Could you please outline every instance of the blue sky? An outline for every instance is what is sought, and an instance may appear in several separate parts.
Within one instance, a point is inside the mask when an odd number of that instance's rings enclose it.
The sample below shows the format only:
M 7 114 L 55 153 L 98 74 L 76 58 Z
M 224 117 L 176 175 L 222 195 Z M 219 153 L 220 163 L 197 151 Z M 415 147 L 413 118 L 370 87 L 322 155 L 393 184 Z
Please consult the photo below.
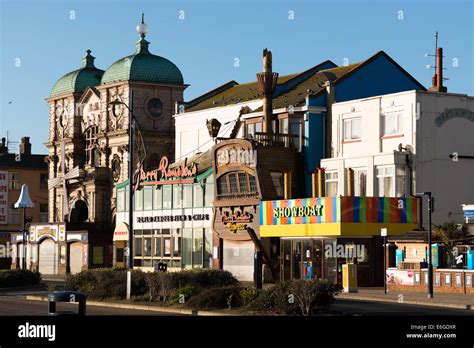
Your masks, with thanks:
M 31 136 L 34 153 L 47 152 L 43 144 L 47 140 L 49 121 L 46 100 L 56 80 L 66 73 L 78 68 L 85 51 L 89 47 L 96 58 L 96 66 L 104 70 L 116 60 L 133 52 L 138 36 L 135 30 L 143 10 L 150 30 L 147 36 L 151 52 L 169 58 L 180 68 L 186 83 L 190 85 L 185 93 L 185 99 L 189 100 L 232 79 L 242 83 L 254 80 L 256 72 L 260 71 L 262 48 L 267 47 L 273 51 L 274 70 L 283 75 L 302 71 L 328 58 L 340 66 L 346 58 L 350 64 L 365 59 L 383 49 L 419 81 L 429 88 L 433 71 L 425 67 L 434 61 L 423 56 L 434 51 L 434 34 L 437 29 L 440 34 L 440 44 L 444 49 L 448 91 L 474 95 L 474 15 L 473 2 L 467 0 L 435 1 L 409 0 L 351 1 L 251 0 L 229 1 L 191 0 L 187 1 L 99 0 L 64 1 L 54 0 L 0 0 L 1 43 L 0 64 L 0 137 L 6 136 L 8 130 L 11 141 L 19 141 L 20 136 Z M 239 59 L 239 67 L 234 66 L 235 58 Z M 19 67 L 15 66 L 18 57 L 21 62 Z M 457 58 L 458 66 L 452 66 Z M 11 150 L 17 151 L 16 143 Z

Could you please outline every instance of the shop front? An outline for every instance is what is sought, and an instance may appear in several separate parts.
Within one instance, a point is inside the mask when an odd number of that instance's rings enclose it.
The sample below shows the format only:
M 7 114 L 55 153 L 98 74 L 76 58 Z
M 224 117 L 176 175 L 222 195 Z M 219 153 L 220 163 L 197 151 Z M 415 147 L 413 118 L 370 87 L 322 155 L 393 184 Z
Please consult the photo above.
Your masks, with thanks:
M 216 188 L 214 202 L 213 228 L 220 239 L 220 249 L 222 253 L 221 267 L 232 273 L 241 281 L 254 281 L 255 270 L 260 273 L 259 260 L 264 264 L 264 280 L 271 281 L 277 277 L 277 262 L 279 238 L 261 238 L 259 229 L 260 203 L 261 199 L 283 198 L 285 194 L 290 194 L 292 185 L 297 179 L 290 174 L 295 172 L 296 155 L 293 147 L 276 146 L 276 142 L 271 147 L 270 140 L 274 138 L 269 134 L 264 142 L 241 139 L 232 139 L 224 140 L 213 147 L 213 159 Z
M 135 178 L 134 187 L 133 238 L 133 267 L 147 271 L 157 270 L 159 266 L 165 264 L 168 271 L 197 268 L 210 268 L 216 263 L 217 253 L 213 250 L 214 244 L 211 222 L 213 213 L 212 206 L 214 191 L 212 168 L 204 165 L 198 169 L 197 164 L 185 161 L 181 164 L 167 165 L 167 157 L 166 161 L 162 162 L 163 166 L 149 172 L 144 172 Z M 114 233 L 114 267 L 126 267 L 126 258 L 125 251 L 128 244 L 129 223 L 128 202 L 129 191 L 128 180 L 116 186 L 117 194 L 117 223 Z M 176 168 L 180 168 L 179 173 Z
M 80 272 L 89 268 L 110 266 L 111 262 L 110 253 L 111 249 L 110 245 L 105 244 L 99 240 L 90 240 L 88 230 L 91 226 L 72 225 L 70 228 L 67 223 L 33 224 L 29 227 L 28 239 L 25 247 L 22 232 L 12 233 L 11 241 L 12 243 L 12 269 L 22 268 L 23 262 L 23 258 L 26 257 L 26 268 L 40 273 L 44 275 L 64 275 L 68 273 L 75 274 Z
M 319 197 L 302 199 L 267 201 L 262 201 L 260 207 L 260 237 L 280 237 L 280 280 L 323 278 L 342 284 L 342 265 L 348 263 L 357 264 L 358 286 L 378 286 L 383 284 L 383 245 L 380 235 L 380 228 L 387 228 L 389 235 L 396 235 L 411 230 L 417 226 L 417 198 L 353 197 Z

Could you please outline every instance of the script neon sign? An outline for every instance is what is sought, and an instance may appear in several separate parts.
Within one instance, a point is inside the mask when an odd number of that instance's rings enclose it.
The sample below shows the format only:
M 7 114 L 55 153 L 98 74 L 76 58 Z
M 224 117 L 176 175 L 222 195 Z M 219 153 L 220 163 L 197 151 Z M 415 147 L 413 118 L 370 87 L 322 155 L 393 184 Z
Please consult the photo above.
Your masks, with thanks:
M 197 172 L 197 167 L 195 163 L 191 165 L 187 165 L 187 159 L 184 160 L 183 164 L 174 168 L 169 168 L 169 161 L 167 157 L 163 156 L 160 161 L 159 167 L 156 169 L 151 171 L 145 172 L 141 164 L 134 174 L 134 190 L 137 190 L 141 186 L 153 186 L 158 187 L 159 185 L 170 184 L 176 184 L 193 183 Z

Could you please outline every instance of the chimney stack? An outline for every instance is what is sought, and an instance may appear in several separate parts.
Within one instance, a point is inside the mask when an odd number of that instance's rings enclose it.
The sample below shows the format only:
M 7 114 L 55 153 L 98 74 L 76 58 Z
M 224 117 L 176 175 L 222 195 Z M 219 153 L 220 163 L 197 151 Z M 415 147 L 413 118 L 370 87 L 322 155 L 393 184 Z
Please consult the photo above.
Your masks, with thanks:
M 443 85 L 443 50 L 441 47 L 437 48 L 436 57 L 436 70 L 434 75 L 432 79 L 432 87 L 429 88 L 430 91 L 443 92 L 447 92 L 447 88 Z
M 276 86 L 278 77 L 278 73 L 273 73 L 272 68 L 272 53 L 265 48 L 263 51 L 263 73 L 258 73 L 257 76 L 258 86 L 260 91 L 263 95 L 263 133 L 272 133 L 273 110 L 272 103 L 273 93 Z M 276 130 L 278 133 L 278 123 L 276 126 Z
M 7 154 L 8 152 L 8 148 L 6 144 L 6 139 L 4 136 L 1 140 L 0 149 L 0 155 L 3 154 Z
M 21 142 L 19 146 L 19 151 L 21 155 L 31 155 L 31 147 L 30 138 L 28 137 L 22 137 L 21 140 Z

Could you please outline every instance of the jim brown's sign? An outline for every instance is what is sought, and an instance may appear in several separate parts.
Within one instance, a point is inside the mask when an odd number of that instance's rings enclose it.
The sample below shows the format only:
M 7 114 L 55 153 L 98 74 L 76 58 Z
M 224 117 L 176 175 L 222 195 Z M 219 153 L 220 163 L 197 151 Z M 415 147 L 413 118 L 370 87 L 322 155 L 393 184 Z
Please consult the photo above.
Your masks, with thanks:
M 250 240 L 250 237 L 247 231 L 248 227 L 258 232 L 258 219 L 255 219 L 256 214 L 258 214 L 258 205 L 253 206 L 227 207 L 216 208 L 214 216 L 214 228 L 221 238 L 237 240 Z
M 194 162 L 190 165 L 187 164 L 187 158 L 181 165 L 171 168 L 167 157 L 163 156 L 160 161 L 159 167 L 156 169 L 151 171 L 145 172 L 142 164 L 140 164 L 134 174 L 133 179 L 134 190 L 136 190 L 142 186 L 153 186 L 158 187 L 159 185 L 172 184 L 177 184 L 194 183 L 197 172 L 197 166 Z
M 260 193 L 256 167 L 257 167 L 257 157 L 255 149 L 250 141 L 243 139 L 230 139 L 222 141 L 214 147 L 213 155 L 214 175 L 216 191 L 215 192 L 213 226 L 214 231 L 223 239 L 238 240 L 244 241 L 251 239 L 248 230 L 251 229 L 258 234 L 259 226 L 258 216 L 259 212 Z M 226 185 L 225 191 L 221 191 L 222 185 Z M 250 186 L 250 180 L 253 180 L 254 186 Z

